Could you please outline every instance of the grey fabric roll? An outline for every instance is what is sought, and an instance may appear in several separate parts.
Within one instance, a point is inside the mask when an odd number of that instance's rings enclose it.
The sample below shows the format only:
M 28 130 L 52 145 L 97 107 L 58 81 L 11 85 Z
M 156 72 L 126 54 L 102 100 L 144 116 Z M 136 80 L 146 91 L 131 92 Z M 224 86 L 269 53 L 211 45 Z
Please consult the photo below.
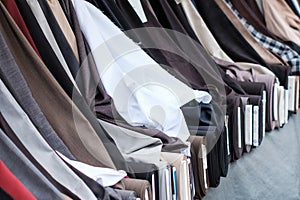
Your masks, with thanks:
M 61 200 L 64 198 L 61 194 L 35 167 L 26 157 L 12 142 L 5 134 L 0 128 L 0 158 L 10 170 L 20 181 L 35 197 L 39 199 L 44 199 Z M 1 198 L 2 200 L 2 195 Z
M 134 191 L 124 190 L 112 189 L 114 188 L 107 187 L 106 189 L 109 194 L 112 195 L 116 195 L 120 197 L 120 199 L 125 200 L 135 200 L 136 198 L 136 193 Z
M 77 177 L 64 163 L 54 152 L 51 148 L 40 135 L 38 131 L 7 89 L 1 80 L 0 83 L 0 97 L 1 103 L 0 108 L 1 114 L 14 133 L 16 137 L 24 147 L 29 154 L 43 169 L 47 171 L 52 178 L 66 188 L 80 199 L 96 199 L 95 197 L 88 187 L 84 184 L 82 180 Z

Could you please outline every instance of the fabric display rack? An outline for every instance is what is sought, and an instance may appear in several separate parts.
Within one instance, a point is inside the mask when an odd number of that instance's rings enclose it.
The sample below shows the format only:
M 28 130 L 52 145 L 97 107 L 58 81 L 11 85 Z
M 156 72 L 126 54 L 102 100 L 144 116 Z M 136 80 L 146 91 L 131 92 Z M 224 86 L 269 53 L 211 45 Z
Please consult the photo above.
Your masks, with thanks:
M 216 188 L 227 177 L 230 162 L 237 162 L 243 156 L 264 144 L 265 136 L 275 129 L 284 129 L 291 116 L 296 114 L 299 109 L 300 41 L 300 0 L 4 0 L 0 0 L 0 199 L 37 199 L 130 200 L 134 199 L 149 200 L 184 200 L 204 198 L 211 188 Z

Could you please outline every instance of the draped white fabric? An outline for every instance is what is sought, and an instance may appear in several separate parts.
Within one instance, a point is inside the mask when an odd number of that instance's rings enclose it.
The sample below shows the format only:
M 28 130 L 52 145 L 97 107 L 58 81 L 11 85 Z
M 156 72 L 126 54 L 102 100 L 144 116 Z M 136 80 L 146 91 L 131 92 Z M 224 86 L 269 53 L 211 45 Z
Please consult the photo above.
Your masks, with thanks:
M 105 187 L 112 186 L 116 184 L 120 181 L 126 176 L 127 176 L 126 172 L 122 170 L 116 170 L 108 168 L 95 167 L 78 161 L 71 160 L 66 157 L 60 153 L 58 152 L 57 152 L 60 157 L 75 168 L 80 171 L 87 176 L 101 184 L 101 185 Z
M 212 97 L 206 92 L 193 90 L 168 73 L 137 45 L 132 41 L 99 10 L 89 3 L 82 0 L 73 0 L 74 5 L 82 31 L 88 42 L 92 51 L 102 82 L 107 92 L 114 100 L 117 110 L 126 121 L 134 126 L 144 126 L 150 128 L 155 128 L 162 131 L 168 135 L 178 137 L 184 141 L 188 138 L 189 134 L 180 106 L 194 99 L 200 102 L 209 103 Z

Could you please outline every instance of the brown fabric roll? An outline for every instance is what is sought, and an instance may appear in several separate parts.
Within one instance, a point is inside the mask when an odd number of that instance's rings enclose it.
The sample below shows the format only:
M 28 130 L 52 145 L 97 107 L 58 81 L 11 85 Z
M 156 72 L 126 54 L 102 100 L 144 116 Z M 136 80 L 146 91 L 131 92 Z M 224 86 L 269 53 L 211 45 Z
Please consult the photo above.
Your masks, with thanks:
M 259 5 L 257 4 L 259 3 L 253 0 L 242 0 L 246 2 L 251 9 L 261 22 L 261 24 L 262 22 L 265 26 L 266 24 L 263 13 L 262 12 L 260 9 Z
M 135 191 L 137 195 L 137 197 L 141 198 L 141 200 L 145 200 L 146 198 L 146 190 L 148 194 L 148 199 L 152 200 L 152 192 L 150 183 L 148 181 L 139 179 L 134 179 L 126 178 L 122 180 L 125 186 L 125 189 L 128 190 Z
M 208 171 L 205 165 L 208 165 L 203 163 L 204 159 L 206 160 L 207 159 L 203 157 L 207 155 L 206 154 L 204 155 L 205 152 L 202 151 L 203 145 L 205 146 L 206 145 L 206 141 L 205 137 L 201 136 L 190 136 L 188 140 L 191 142 L 191 152 L 192 166 L 194 175 L 195 185 L 196 195 L 195 193 L 196 198 L 200 198 L 204 197 L 208 190 L 209 182 Z M 206 179 L 206 183 L 205 185 L 205 181 Z

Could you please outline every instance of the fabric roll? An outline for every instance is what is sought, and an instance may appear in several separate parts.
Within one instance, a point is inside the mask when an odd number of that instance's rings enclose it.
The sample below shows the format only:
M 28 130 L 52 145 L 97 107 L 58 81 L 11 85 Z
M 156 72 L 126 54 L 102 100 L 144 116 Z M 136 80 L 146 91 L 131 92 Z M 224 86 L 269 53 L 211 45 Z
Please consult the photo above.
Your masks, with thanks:
M 207 173 L 208 177 L 207 182 L 209 183 L 209 187 L 216 187 L 220 184 L 220 180 L 222 172 L 221 165 L 219 157 L 220 154 L 223 153 L 219 148 L 219 144 L 221 140 L 221 136 L 220 136 L 215 145 L 207 154 Z M 197 176 L 195 173 L 195 181 Z M 199 162 L 200 161 L 196 162 L 199 166 Z M 206 193 L 205 190 L 203 190 L 204 194 Z M 209 136 L 208 133 L 207 136 Z M 195 154 L 197 152 L 196 150 Z M 199 171 L 199 170 L 200 169 L 196 170 Z M 202 184 L 201 187 L 203 186 Z M 199 146 L 198 148 L 200 148 Z M 204 157 L 203 155 L 202 157 Z
M 208 175 L 211 188 L 212 187 L 216 187 L 219 185 L 221 176 L 226 177 L 228 170 L 228 164 L 227 139 L 225 135 L 225 127 L 218 138 L 215 138 L 216 132 L 217 131 L 216 127 L 210 125 L 208 126 L 201 126 L 194 128 L 190 128 L 191 134 L 198 136 L 205 136 L 205 144 L 207 155 Z M 202 151 L 204 151 L 203 148 Z M 194 176 L 197 177 L 197 175 Z
M 274 124 L 273 105 L 274 107 L 273 98 L 273 93 L 274 88 L 273 87 L 276 82 L 275 83 L 274 77 L 270 76 L 262 75 L 257 75 L 256 78 L 257 82 L 264 82 L 266 85 L 266 123 L 266 131 L 270 131 L 274 129 L 275 123 Z
M 5 40 L 15 59 L 17 64 L 25 79 L 31 91 L 33 96 L 39 105 L 41 109 L 56 132 L 72 153 L 78 160 L 93 165 L 115 168 L 105 148 L 88 121 L 71 101 L 63 91 L 51 75 L 42 62 L 31 49 L 24 37 L 8 15 L 4 15 L 6 12 L 2 9 L 1 16 L 1 31 Z M 57 117 L 57 111 L 60 111 L 60 117 Z M 49 96 L 53 97 L 50 100 Z M 29 68 L 26 66 L 32 66 Z
M 114 194 L 119 196 L 123 200 L 123 199 L 128 200 L 135 200 L 137 199 L 136 195 L 137 196 L 135 191 L 125 190 L 121 190 L 109 188 L 106 188 L 106 190 L 108 190 L 110 194 Z
M 178 0 L 178 3 L 181 3 L 183 9 L 189 21 L 189 23 L 193 29 L 196 35 L 203 46 L 210 54 L 211 55 L 220 59 L 223 59 L 230 62 L 234 62 L 229 57 L 221 48 L 211 33 L 200 15 L 191 1 L 185 0 Z
M 276 35 L 284 40 L 288 41 L 292 41 L 295 42 L 299 47 L 300 45 L 300 18 L 296 15 L 294 14 L 292 10 L 284 0 L 277 1 L 270 3 L 270 1 L 262 0 L 263 4 L 264 14 L 265 19 L 267 28 Z
M 206 148 L 206 144 L 205 137 L 201 136 L 190 136 L 189 140 L 191 143 L 192 166 L 193 170 L 194 177 L 195 183 L 195 192 L 196 190 L 195 198 L 200 198 L 204 197 L 208 190 L 210 180 L 208 176 L 207 163 L 203 163 L 206 162 L 206 152 L 202 151 Z
M 141 198 L 142 200 L 151 199 L 152 199 L 152 195 L 151 186 L 149 182 L 145 180 L 133 179 L 124 179 L 124 183 L 127 190 L 135 191 L 137 195 L 137 197 Z
M 47 40 L 55 54 L 69 78 L 71 80 L 75 87 L 77 87 L 74 78 L 72 77 L 72 73 L 69 68 L 67 63 L 61 51 L 53 33 L 45 16 L 42 9 L 37 0 L 29 0 L 25 2 L 30 9 L 31 11 L 34 16 L 34 18 L 31 17 L 31 21 L 35 19 Z M 17 2 L 18 6 L 20 5 L 19 1 L 18 3 Z M 21 15 L 24 17 L 24 14 Z M 32 30 L 30 31 L 34 31 L 36 30 Z
M 21 30 L 24 35 L 27 39 L 29 43 L 30 43 L 32 47 L 39 56 L 40 56 L 37 48 L 26 25 L 17 6 L 15 1 L 3 0 L 2 2 L 14 20 L 17 24 L 18 26 Z
M 75 36 L 65 15 L 60 5 L 58 0 L 50 0 L 46 1 L 51 9 L 63 33 L 72 49 L 77 59 L 79 59 L 78 50 Z
M 195 0 L 198 10 L 203 19 L 210 30 L 221 47 L 227 54 L 231 58 L 236 62 L 246 62 L 260 64 L 264 65 L 264 61 L 248 42 L 245 40 L 241 34 L 234 26 L 218 6 L 215 1 Z
M 249 104 L 252 105 L 252 114 L 251 112 L 252 118 L 252 130 L 250 138 L 251 140 L 251 145 L 246 145 L 248 146 L 245 150 L 246 152 L 250 152 L 250 150 L 254 147 L 258 145 L 262 142 L 264 133 L 263 134 L 262 126 L 261 126 L 263 122 L 262 123 L 263 118 L 262 117 L 263 113 L 262 100 L 262 92 L 261 94 L 255 95 L 250 94 L 249 97 Z M 256 112 L 254 109 L 254 107 L 258 107 L 259 109 L 259 113 L 257 113 L 259 121 L 254 121 L 257 119 L 254 119 L 254 113 Z M 254 133 L 255 131 L 257 135 L 254 138 Z M 257 127 L 258 126 L 257 130 L 253 130 Z M 254 127 L 254 123 L 256 123 L 255 125 Z
M 220 8 L 231 22 L 242 35 L 247 41 L 255 50 L 264 60 L 266 63 L 271 64 L 282 64 L 282 61 L 280 60 L 270 52 L 266 49 L 258 42 L 255 39 L 249 32 L 246 27 L 242 24 L 232 11 L 226 4 L 223 0 L 216 0 L 215 2 L 217 3 Z
M 1 63 L 0 68 L 0 73 L 1 79 L 6 85 L 14 96 L 23 109 L 37 128 L 43 137 L 53 149 L 58 151 L 71 159 L 75 157 L 69 152 L 69 150 L 58 136 L 51 126 L 35 100 L 33 97 L 31 92 L 25 80 L 17 66 L 17 65 L 6 44 L 3 43 L 0 53 L 0 58 L 1 56 L 0 63 Z M 2 43 L 3 39 L 1 35 Z
M 238 95 L 233 91 L 227 96 L 227 103 L 228 101 L 227 108 L 227 113 L 229 117 L 228 127 L 229 131 L 230 154 L 231 161 L 233 161 L 238 160 L 242 155 L 242 148 L 239 144 L 239 134 L 241 131 L 241 127 L 237 125 L 239 124 L 238 119 L 240 121 L 238 111 L 240 107 L 241 110 L 240 103 L 240 96 Z
M 16 146 L 5 134 L 1 128 L 0 133 L 0 150 L 1 148 L 0 155 L 0 159 L 4 162 L 7 167 L 20 181 L 36 198 L 41 199 L 41 198 L 57 200 L 62 200 L 63 198 L 62 194 L 58 190 L 45 176 L 29 161 L 26 157 Z
M 17 199 L 23 199 L 34 200 L 36 199 L 27 189 L 14 175 L 5 165 L 0 159 L 0 174 L 1 178 L 0 183 L 0 187 L 6 191 L 12 198 Z
M 75 81 L 76 85 L 74 86 L 77 86 L 76 79 L 79 69 L 80 68 L 78 60 L 76 57 L 74 52 L 62 30 L 53 13 L 50 7 L 46 1 L 43 1 L 37 0 L 37 2 L 41 8 L 47 20 L 49 26 L 57 43 L 60 50 L 66 62 L 67 66 L 71 73 L 72 77 Z
M 31 158 L 31 162 L 36 162 L 36 166 L 40 166 L 44 173 L 49 175 L 53 177 L 53 181 L 60 186 L 61 192 L 67 192 L 67 195 L 72 194 L 76 198 L 87 198 L 96 199 L 92 193 L 86 185 L 67 167 L 46 142 L 40 135 L 37 130 L 31 122 L 28 117 L 21 108 L 9 92 L 1 80 L 0 84 L 1 90 L 1 114 L 2 118 L 1 123 L 3 128 L 5 132 L 18 146 L 25 154 L 27 151 L 27 156 Z
M 162 160 L 166 161 L 167 163 L 176 168 L 176 177 L 177 195 L 179 200 L 183 200 L 184 198 L 184 194 L 183 196 L 182 191 L 184 187 L 184 182 L 181 178 L 181 173 L 183 173 L 181 167 L 181 163 L 182 161 L 187 159 L 185 155 L 181 154 L 171 153 L 166 152 L 162 152 L 161 155 Z
M 257 8 L 257 12 L 258 11 L 262 14 L 262 18 L 265 18 L 263 17 L 264 11 L 262 4 L 262 0 L 256 0 L 254 1 L 250 0 L 246 0 L 250 6 L 255 7 L 256 10 Z
M 222 132 L 220 137 L 219 148 L 220 149 L 219 156 L 219 160 L 221 168 L 221 176 L 226 178 L 229 170 L 229 162 L 230 162 L 228 153 L 229 141 L 227 141 L 227 131 L 225 126 L 224 124 L 224 128 Z
M 260 32 L 272 38 L 280 41 L 281 39 L 274 34 L 266 28 L 266 27 L 263 15 L 262 14 L 258 9 L 257 4 L 251 0 L 251 1 L 244 0 L 240 1 L 236 0 L 230 0 L 230 1 L 242 16 L 253 26 Z
M 246 143 L 246 134 L 248 134 L 248 132 L 246 132 L 246 129 L 250 127 L 246 127 L 246 109 L 246 105 L 250 105 L 249 100 L 250 102 L 250 96 L 248 95 L 246 96 L 241 96 L 240 98 L 241 116 L 240 121 L 241 119 L 241 144 L 242 148 L 240 150 L 242 155 L 245 152 L 250 152 L 251 148 L 251 145 L 247 144 Z
M 270 65 L 269 67 L 272 72 L 274 72 L 274 73 L 279 80 L 280 85 L 285 87 L 283 88 L 287 89 L 288 87 L 288 77 L 291 73 L 291 69 L 285 66 L 279 65 Z
M 178 20 L 179 22 L 181 22 L 176 24 L 181 24 L 182 27 L 188 36 L 192 39 L 197 42 L 199 42 L 198 38 L 190 25 L 188 19 L 183 10 L 183 9 L 182 5 L 175 1 L 166 0 L 165 2 L 167 3 L 172 10 L 176 16 Z M 171 13 L 166 13 L 166 15 L 169 15 Z M 164 2 L 164 0 L 161 0 L 161 2 Z M 175 30 L 177 29 L 172 29 Z

